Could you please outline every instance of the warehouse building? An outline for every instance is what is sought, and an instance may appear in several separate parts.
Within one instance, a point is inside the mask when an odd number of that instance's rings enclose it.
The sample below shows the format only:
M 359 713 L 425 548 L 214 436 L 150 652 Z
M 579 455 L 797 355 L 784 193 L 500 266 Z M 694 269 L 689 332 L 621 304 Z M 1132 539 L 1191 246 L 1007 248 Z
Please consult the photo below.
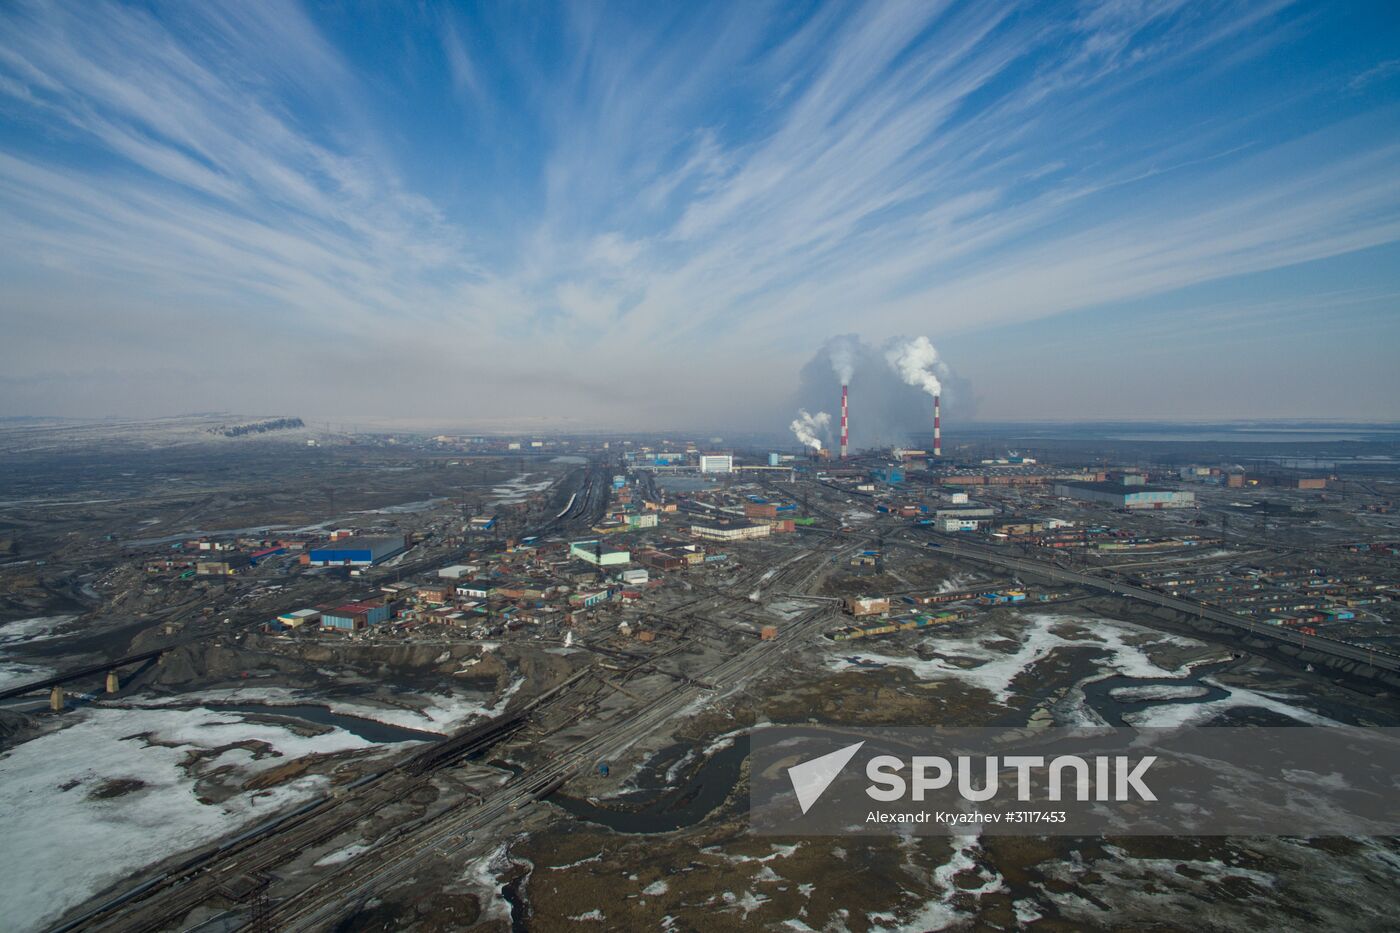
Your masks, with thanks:
M 367 566 L 377 564 L 406 550 L 406 539 L 402 536 L 357 536 L 340 539 L 311 549 L 308 555 L 310 564 L 326 566 L 338 565 Z
M 200 576 L 227 576 L 239 573 L 248 568 L 251 563 L 247 555 L 232 554 L 218 558 L 198 560 L 196 564 L 196 573 Z
M 1121 509 L 1156 509 L 1193 507 L 1195 503 L 1195 493 L 1142 484 L 1128 484 L 1109 482 L 1059 482 L 1054 487 L 1055 494 L 1064 497 L 1100 503 Z
M 607 545 L 601 545 L 597 539 L 572 542 L 569 551 L 570 557 L 579 559 L 596 566 L 617 566 L 629 564 L 631 560 L 630 552 L 624 549 L 620 549 Z
M 726 454 L 704 454 L 699 457 L 699 468 L 701 473 L 733 473 L 733 456 Z
M 298 628 L 304 625 L 313 625 L 319 622 L 322 615 L 321 611 L 314 609 L 300 609 L 277 616 L 277 621 L 288 628 Z
M 696 537 L 713 540 L 742 540 L 766 537 L 772 533 L 772 527 L 764 523 L 742 522 L 692 524 L 689 532 Z
M 388 620 L 391 614 L 390 608 L 380 603 L 361 602 L 347 604 L 323 612 L 321 619 L 323 627 L 341 631 L 361 631 L 372 625 L 378 624 Z

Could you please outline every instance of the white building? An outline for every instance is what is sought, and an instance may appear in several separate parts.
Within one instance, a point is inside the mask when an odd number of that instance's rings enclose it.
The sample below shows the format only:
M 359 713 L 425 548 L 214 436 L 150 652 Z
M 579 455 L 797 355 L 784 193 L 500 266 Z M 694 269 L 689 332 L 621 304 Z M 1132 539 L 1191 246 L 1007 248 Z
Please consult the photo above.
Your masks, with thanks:
M 723 525 L 697 524 L 690 527 L 691 534 L 696 537 L 714 540 L 740 540 L 767 537 L 771 532 L 771 525 L 759 523 L 745 523 L 737 522 Z
M 700 456 L 699 465 L 701 473 L 733 473 L 733 456 L 728 454 L 706 454 Z

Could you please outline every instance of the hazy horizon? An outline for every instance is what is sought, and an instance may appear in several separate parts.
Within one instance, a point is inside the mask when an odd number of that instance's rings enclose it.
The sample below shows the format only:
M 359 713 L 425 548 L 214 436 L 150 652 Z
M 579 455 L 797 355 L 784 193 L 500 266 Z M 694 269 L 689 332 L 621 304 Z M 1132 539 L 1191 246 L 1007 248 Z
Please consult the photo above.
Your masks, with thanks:
M 1386 4 L 938 5 L 735 4 L 644 9 L 623 5 L 314 7 L 268 1 L 223 5 L 15 2 L 0 9 L 0 318 L 5 332 L 0 414 L 147 417 L 213 407 L 324 419 L 573 425 L 589 429 L 782 431 L 801 404 L 836 414 L 840 388 L 817 378 L 826 341 L 854 331 L 876 348 L 897 337 L 928 336 L 949 368 L 948 421 L 1400 420 L 1400 184 L 1400 20 Z M 906 391 L 884 415 L 903 427 L 928 419 L 928 399 Z

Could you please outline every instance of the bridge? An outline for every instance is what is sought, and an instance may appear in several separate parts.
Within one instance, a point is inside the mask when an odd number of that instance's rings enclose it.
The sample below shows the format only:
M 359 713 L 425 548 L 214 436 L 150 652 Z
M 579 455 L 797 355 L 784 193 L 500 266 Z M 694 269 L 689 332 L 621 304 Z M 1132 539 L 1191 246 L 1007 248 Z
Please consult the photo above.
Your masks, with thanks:
M 116 671 L 120 668 L 156 659 L 169 650 L 167 646 L 114 659 L 57 674 L 51 677 L 26 683 L 0 691 L 0 701 L 45 689 L 52 689 L 51 703 L 56 709 L 62 706 L 62 685 L 77 680 L 103 673 L 107 674 L 107 692 L 115 693 L 119 687 Z

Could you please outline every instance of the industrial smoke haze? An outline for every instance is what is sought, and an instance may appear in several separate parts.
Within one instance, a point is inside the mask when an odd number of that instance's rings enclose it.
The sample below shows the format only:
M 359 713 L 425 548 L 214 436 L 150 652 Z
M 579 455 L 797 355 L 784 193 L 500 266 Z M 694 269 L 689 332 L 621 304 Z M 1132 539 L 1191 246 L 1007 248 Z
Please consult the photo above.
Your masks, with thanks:
M 842 378 L 849 371 L 849 432 L 852 451 L 908 444 L 925 450 L 932 444 L 933 401 L 922 376 L 916 386 L 908 384 L 889 357 L 900 357 L 907 346 L 914 345 L 913 360 L 926 361 L 931 350 L 934 361 L 930 374 L 941 390 L 945 427 L 954 432 L 958 423 L 973 416 L 975 399 L 968 384 L 946 365 L 927 338 L 897 338 L 875 345 L 856 334 L 843 334 L 827 340 L 799 372 L 799 387 L 791 405 L 809 411 L 832 410 L 840 405 Z
M 906 341 L 892 342 L 886 351 L 886 358 L 889 364 L 907 385 L 918 387 L 931 396 L 939 396 L 943 388 L 938 374 L 947 370 L 939 358 L 937 351 L 927 337 L 920 336 Z
M 821 411 L 811 415 L 806 409 L 800 409 L 797 418 L 790 425 L 792 432 L 803 445 L 819 450 L 825 445 L 824 439 L 829 436 L 830 422 L 830 416 L 827 412 Z

